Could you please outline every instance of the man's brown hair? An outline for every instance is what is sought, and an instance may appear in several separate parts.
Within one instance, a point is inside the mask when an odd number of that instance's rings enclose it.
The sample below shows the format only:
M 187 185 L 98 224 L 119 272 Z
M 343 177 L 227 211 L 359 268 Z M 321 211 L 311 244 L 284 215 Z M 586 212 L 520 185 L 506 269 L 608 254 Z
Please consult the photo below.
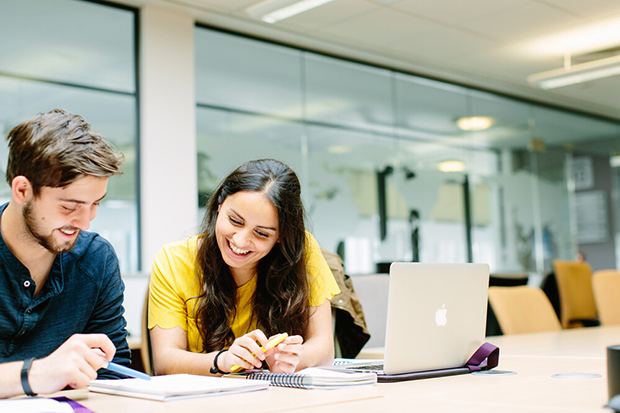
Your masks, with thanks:
M 55 109 L 49 112 L 36 115 L 13 128 L 7 136 L 9 154 L 6 172 L 6 180 L 10 186 L 15 176 L 24 176 L 30 181 L 35 195 L 39 194 L 41 187 L 64 187 L 85 176 L 107 177 L 121 173 L 120 168 L 123 161 L 123 155 L 113 149 L 111 145 L 92 129 L 84 118 L 61 109 Z

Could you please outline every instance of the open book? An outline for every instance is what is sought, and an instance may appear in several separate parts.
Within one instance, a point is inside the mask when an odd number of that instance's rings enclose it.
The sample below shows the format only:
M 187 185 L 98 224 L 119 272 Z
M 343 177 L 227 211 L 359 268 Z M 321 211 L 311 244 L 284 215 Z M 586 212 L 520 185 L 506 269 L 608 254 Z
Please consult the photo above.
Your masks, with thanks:
M 165 401 L 207 396 L 245 392 L 268 389 L 270 383 L 266 381 L 243 381 L 220 377 L 212 377 L 184 374 L 176 374 L 154 377 L 150 380 L 135 379 L 103 380 L 91 380 L 88 390 L 95 392 L 127 396 L 161 401 Z
M 270 372 L 266 370 L 247 370 L 243 373 L 228 375 L 231 377 L 236 377 L 257 380 L 268 380 L 272 386 L 288 387 L 308 389 L 332 389 L 353 386 L 375 384 L 377 381 L 377 374 L 371 373 L 347 372 L 328 370 L 318 367 L 307 368 L 295 373 L 286 373 Z

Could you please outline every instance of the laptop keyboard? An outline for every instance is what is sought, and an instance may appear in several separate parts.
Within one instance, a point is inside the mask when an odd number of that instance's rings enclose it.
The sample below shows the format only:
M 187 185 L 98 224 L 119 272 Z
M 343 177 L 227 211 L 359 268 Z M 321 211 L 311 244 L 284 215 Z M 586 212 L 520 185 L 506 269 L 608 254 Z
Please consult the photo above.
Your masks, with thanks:
M 384 366 L 381 364 L 372 364 L 370 365 L 364 365 L 346 366 L 345 368 L 350 370 L 361 371 L 362 371 L 366 372 L 367 371 L 371 372 L 382 371 Z

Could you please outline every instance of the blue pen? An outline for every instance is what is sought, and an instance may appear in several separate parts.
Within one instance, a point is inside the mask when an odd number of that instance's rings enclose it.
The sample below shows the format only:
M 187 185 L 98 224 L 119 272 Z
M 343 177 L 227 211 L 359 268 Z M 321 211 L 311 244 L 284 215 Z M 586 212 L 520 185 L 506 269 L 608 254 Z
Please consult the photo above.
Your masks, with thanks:
M 151 376 L 146 374 L 124 366 L 111 362 L 109 362 L 107 367 L 103 367 L 109 370 L 128 376 L 145 380 L 151 380 Z

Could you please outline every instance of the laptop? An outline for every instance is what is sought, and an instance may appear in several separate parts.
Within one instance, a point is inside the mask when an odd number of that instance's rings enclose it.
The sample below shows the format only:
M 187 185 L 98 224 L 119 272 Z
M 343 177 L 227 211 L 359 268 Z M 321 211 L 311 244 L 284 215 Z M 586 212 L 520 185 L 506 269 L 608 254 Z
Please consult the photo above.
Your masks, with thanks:
M 384 358 L 382 364 L 369 366 L 369 360 L 346 360 L 333 367 L 339 370 L 356 371 L 377 371 L 378 381 L 395 381 L 469 373 L 469 369 L 463 366 L 484 342 L 485 337 L 489 276 L 489 266 L 485 264 L 438 264 L 393 262 L 390 267 Z

